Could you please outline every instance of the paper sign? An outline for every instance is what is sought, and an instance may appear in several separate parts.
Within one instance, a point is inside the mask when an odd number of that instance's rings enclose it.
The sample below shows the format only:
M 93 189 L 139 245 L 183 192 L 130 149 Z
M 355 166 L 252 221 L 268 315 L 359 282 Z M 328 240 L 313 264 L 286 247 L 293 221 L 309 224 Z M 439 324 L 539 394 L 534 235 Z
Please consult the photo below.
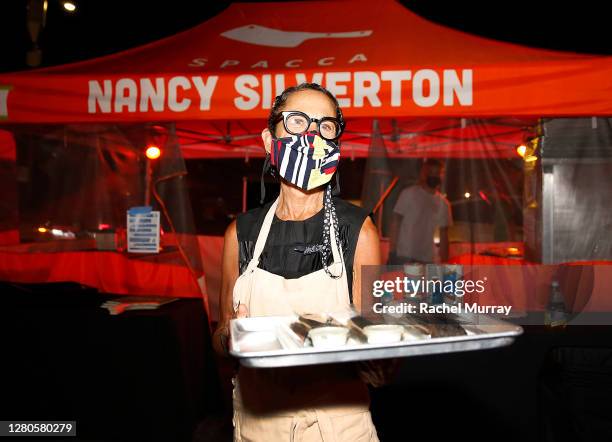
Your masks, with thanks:
M 128 253 L 158 253 L 160 242 L 160 212 L 152 210 L 151 206 L 140 206 L 130 208 L 127 213 L 127 231 Z

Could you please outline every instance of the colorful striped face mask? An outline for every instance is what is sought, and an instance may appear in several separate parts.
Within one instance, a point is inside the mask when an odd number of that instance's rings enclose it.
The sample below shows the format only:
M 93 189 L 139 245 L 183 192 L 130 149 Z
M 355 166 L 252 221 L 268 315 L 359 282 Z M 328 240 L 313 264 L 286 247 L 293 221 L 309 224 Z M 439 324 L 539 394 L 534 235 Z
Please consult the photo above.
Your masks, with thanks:
M 287 181 L 304 190 L 310 190 L 328 183 L 336 170 L 339 162 L 340 150 L 336 142 L 325 140 L 314 131 L 299 135 L 295 135 L 279 138 L 274 138 L 272 142 L 271 163 L 278 171 L 281 177 Z

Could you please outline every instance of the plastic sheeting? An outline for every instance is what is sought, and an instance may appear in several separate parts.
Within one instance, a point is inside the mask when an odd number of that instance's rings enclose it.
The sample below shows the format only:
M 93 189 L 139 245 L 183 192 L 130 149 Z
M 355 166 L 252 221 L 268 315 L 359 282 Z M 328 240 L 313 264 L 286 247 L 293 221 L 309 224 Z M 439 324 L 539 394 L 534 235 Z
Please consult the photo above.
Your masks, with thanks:
M 395 207 L 401 192 L 412 186 L 423 186 L 419 173 L 424 160 L 434 158 L 444 165 L 439 195 L 447 200 L 453 222 L 448 227 L 449 250 L 447 262 L 464 265 L 464 274 L 485 275 L 490 279 L 490 295 L 479 299 L 480 304 L 513 303 L 517 310 L 544 309 L 552 278 L 567 280 L 559 264 L 578 264 L 564 290 L 569 291 L 568 303 L 580 311 L 600 312 L 609 308 L 605 290 L 612 263 L 609 232 L 612 225 L 612 203 L 606 191 L 611 187 L 612 141 L 609 118 L 553 119 L 418 119 L 349 121 L 340 164 L 341 196 L 372 211 L 381 237 L 381 245 L 385 262 L 393 263 L 398 245 L 390 239 Z M 163 155 L 153 166 L 152 179 L 178 234 L 174 235 L 167 217 L 162 216 L 162 253 L 153 260 L 159 264 L 190 267 L 198 280 L 206 270 L 214 313 L 219 287 L 223 229 L 241 210 L 257 205 L 261 159 L 246 154 L 243 158 L 190 160 L 187 168 L 172 125 L 72 125 L 58 126 L 14 126 L 16 164 L 11 158 L 1 160 L 4 198 L 2 214 L 4 250 L 23 253 L 82 252 L 104 248 L 110 231 L 116 250 L 121 250 L 126 209 L 146 201 L 146 161 L 142 152 L 149 143 L 163 144 Z M 351 155 L 357 138 L 366 139 L 368 126 L 371 134 L 366 158 Z M 439 262 L 440 230 L 427 239 L 435 251 L 432 261 Z M 74 233 L 74 238 L 56 238 L 52 229 Z M 152 191 L 149 197 L 154 208 L 163 211 Z M 177 294 L 160 286 L 156 291 Z
M 382 237 L 389 237 L 400 196 L 405 191 L 418 189 L 419 193 L 445 200 L 449 206 L 452 221 L 447 229 L 453 255 L 468 253 L 488 253 L 492 255 L 519 257 L 522 251 L 523 231 L 522 212 L 523 208 L 524 160 L 517 151 L 518 146 L 535 137 L 538 128 L 537 120 L 525 121 L 508 119 L 501 121 L 482 119 L 458 119 L 446 121 L 446 128 L 424 119 L 419 119 L 405 125 L 413 130 L 399 129 L 400 140 L 393 139 L 393 134 L 385 134 L 374 120 L 369 156 L 366 162 L 362 199 L 364 207 L 372 212 Z M 436 191 L 429 189 L 421 179 L 421 169 L 426 159 L 434 159 L 442 166 L 441 184 Z M 409 200 L 411 210 L 422 211 L 422 217 L 433 217 L 434 213 L 426 210 L 422 205 L 423 201 Z M 420 236 L 420 232 L 411 230 L 410 235 L 401 235 L 404 240 L 411 235 Z M 391 253 L 397 249 L 397 244 L 391 243 L 389 247 Z M 431 241 L 439 242 L 437 233 Z
M 2 190 L 13 199 L 5 198 L 2 212 L 4 252 L 49 254 L 49 264 L 56 267 L 69 256 L 51 254 L 63 252 L 69 254 L 90 251 L 114 251 L 122 254 L 132 263 L 126 267 L 115 259 L 98 259 L 81 272 L 74 268 L 74 275 L 81 283 L 94 285 L 101 290 L 122 293 L 157 294 L 172 296 L 194 296 L 194 292 L 205 293 L 202 264 L 185 176 L 187 172 L 173 125 L 26 125 L 11 127 L 16 147 L 16 160 L 0 161 L 4 172 L 12 167 L 16 173 L 2 173 L 2 179 L 8 181 Z M 161 212 L 161 252 L 155 256 L 126 253 L 126 212 L 130 207 L 148 205 Z M 162 153 L 158 159 L 148 160 L 144 154 L 146 146 L 157 145 Z M 46 275 L 69 277 L 70 269 L 47 269 Z M 131 276 L 114 266 L 122 266 L 135 271 Z M 32 278 L 40 274 L 32 265 Z M 161 271 L 151 275 L 156 263 Z M 26 277 L 20 272 L 19 280 Z
M 429 156 L 421 143 L 415 142 L 414 150 L 423 154 L 413 159 L 394 157 L 388 138 L 374 121 L 369 157 L 365 169 L 362 203 L 372 214 L 388 251 L 387 263 L 393 265 L 457 263 L 465 280 L 484 281 L 484 291 L 477 296 L 466 296 L 462 302 L 475 302 L 483 306 L 512 306 L 512 314 L 533 322 L 532 313 L 547 311 L 554 280 L 560 285 L 568 320 L 583 324 L 612 323 L 610 301 L 605 289 L 612 275 L 612 249 L 610 241 L 612 228 L 612 203 L 608 191 L 612 186 L 612 143 L 611 120 L 606 118 L 540 119 L 535 125 L 521 127 L 522 136 L 516 144 L 504 145 L 490 136 L 486 120 L 474 120 L 453 129 L 456 133 L 447 139 L 448 146 L 445 155 L 437 151 Z M 442 167 L 441 184 L 436 191 L 427 186 L 420 169 L 434 157 Z M 440 221 L 432 200 L 446 201 L 453 222 Z M 479 155 L 468 157 L 461 154 L 465 139 L 480 144 Z M 432 257 L 425 254 L 407 256 L 404 250 L 420 251 L 427 242 L 435 250 Z M 427 279 L 438 274 L 442 278 L 443 269 L 429 266 L 423 275 Z M 407 191 L 411 198 L 404 205 L 403 213 L 397 213 L 402 194 Z M 448 256 L 443 256 L 445 230 L 448 236 Z M 407 273 L 411 267 L 393 267 L 389 271 Z M 426 225 L 436 223 L 433 235 Z M 403 235 L 394 234 L 393 229 L 405 230 Z M 423 134 L 415 131 L 413 138 L 418 140 Z M 514 155 L 498 155 L 501 149 Z M 406 247 L 411 240 L 416 247 Z M 411 221 L 403 225 L 404 217 Z

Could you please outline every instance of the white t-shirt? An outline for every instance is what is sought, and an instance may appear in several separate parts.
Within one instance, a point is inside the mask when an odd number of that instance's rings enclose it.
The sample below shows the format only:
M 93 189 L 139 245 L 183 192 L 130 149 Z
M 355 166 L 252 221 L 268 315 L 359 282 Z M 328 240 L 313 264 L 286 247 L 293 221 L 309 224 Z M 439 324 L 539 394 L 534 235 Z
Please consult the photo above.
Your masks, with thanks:
M 394 207 L 394 213 L 402 216 L 399 228 L 396 250 L 397 255 L 413 259 L 418 261 L 430 263 L 434 261 L 434 239 L 435 228 L 452 226 L 452 218 L 450 204 L 439 192 L 432 194 L 419 185 L 414 185 L 403 189 Z

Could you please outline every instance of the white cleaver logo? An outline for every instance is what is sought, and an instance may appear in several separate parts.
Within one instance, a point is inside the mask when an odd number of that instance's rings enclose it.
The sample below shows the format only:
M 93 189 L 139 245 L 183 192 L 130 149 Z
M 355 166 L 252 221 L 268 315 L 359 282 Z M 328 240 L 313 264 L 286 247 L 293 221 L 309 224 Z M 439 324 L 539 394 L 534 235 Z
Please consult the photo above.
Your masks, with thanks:
M 366 37 L 372 34 L 371 30 L 326 33 L 291 31 L 284 31 L 257 25 L 247 25 L 223 32 L 221 35 L 230 39 L 252 44 L 264 46 L 293 48 L 298 46 L 305 41 L 311 39 L 355 38 Z

